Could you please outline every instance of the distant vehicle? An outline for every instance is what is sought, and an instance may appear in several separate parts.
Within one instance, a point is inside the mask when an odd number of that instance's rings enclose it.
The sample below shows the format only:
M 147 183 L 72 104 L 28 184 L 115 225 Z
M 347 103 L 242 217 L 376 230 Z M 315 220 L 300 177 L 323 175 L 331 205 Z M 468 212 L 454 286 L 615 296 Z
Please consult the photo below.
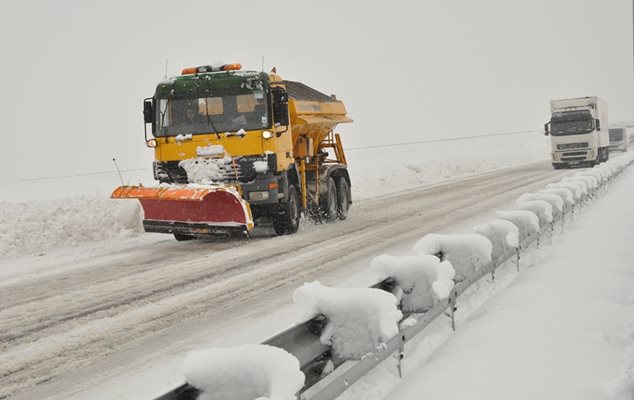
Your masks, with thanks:
M 609 128 L 610 150 L 615 151 L 627 151 L 628 147 L 629 141 L 627 130 L 624 126 L 613 126 Z
M 544 125 L 545 135 L 551 135 L 551 143 L 552 165 L 556 169 L 568 166 L 584 164 L 595 165 L 608 160 L 610 143 L 609 136 L 607 106 L 605 102 L 596 96 L 589 97 L 555 100 L 550 101 L 551 115 L 551 120 Z

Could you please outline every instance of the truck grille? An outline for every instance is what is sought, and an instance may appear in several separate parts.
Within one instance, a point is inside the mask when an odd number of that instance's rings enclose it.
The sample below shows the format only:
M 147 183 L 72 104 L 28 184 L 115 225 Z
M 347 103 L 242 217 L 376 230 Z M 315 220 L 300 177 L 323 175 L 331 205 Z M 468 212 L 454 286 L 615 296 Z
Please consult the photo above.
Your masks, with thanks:
M 559 150 L 574 149 L 587 148 L 589 147 L 588 142 L 582 142 L 580 143 L 557 144 L 557 149 Z
M 254 161 L 268 161 L 270 171 L 275 171 L 277 162 L 274 154 L 267 156 L 246 156 L 233 158 L 233 162 L 220 166 L 220 182 L 239 182 L 244 183 L 254 181 L 256 174 L 254 166 Z M 154 178 L 162 182 L 176 183 L 180 183 L 184 184 L 189 182 L 187 173 L 183 168 L 179 166 L 179 161 L 169 161 L 165 162 L 154 162 Z

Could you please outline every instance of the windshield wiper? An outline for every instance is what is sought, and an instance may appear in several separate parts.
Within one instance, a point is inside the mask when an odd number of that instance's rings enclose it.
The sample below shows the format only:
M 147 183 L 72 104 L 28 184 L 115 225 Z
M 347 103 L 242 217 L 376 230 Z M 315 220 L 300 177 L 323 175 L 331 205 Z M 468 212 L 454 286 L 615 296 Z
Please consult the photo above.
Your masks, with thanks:
M 222 139 L 211 119 L 209 114 L 209 110 L 207 97 L 205 97 L 206 115 L 208 124 L 209 126 L 210 124 L 214 131 L 214 132 L 216 135 L 218 140 Z

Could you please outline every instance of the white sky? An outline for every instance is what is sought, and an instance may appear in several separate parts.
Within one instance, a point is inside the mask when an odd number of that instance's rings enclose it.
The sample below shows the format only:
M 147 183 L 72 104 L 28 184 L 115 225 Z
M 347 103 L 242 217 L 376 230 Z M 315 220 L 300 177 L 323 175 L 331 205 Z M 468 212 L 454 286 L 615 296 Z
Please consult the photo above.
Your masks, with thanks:
M 114 156 L 122 168 L 149 168 L 153 155 L 143 144 L 142 99 L 152 96 L 156 83 L 164 76 L 165 60 L 169 59 L 168 75 L 178 74 L 182 68 L 220 61 L 242 63 L 245 69 L 261 69 L 263 55 L 266 71 L 275 66 L 283 78 L 301 81 L 327 94 L 334 93 L 343 100 L 356 123 L 340 127 L 345 146 L 352 147 L 530 129 L 541 130 L 548 117 L 548 99 L 597 95 L 607 100 L 611 121 L 634 120 L 634 91 L 632 63 L 632 3 L 628 0 L 595 1 L 583 0 L 533 0 L 529 1 L 481 0 L 377 2 L 324 0 L 310 3 L 293 1 L 180 2 L 166 1 L 36 1 L 0 3 L 1 78 L 0 115 L 3 121 L 4 153 L 0 160 L 0 181 L 111 170 Z

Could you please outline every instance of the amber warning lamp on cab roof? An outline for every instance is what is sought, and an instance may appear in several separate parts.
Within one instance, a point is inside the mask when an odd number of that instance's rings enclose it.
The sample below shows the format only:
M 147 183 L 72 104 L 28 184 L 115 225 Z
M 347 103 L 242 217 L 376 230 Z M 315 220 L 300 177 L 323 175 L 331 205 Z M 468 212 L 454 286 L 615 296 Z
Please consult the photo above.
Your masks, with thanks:
M 243 67 L 238 63 L 236 64 L 226 64 L 219 67 L 207 65 L 208 66 L 203 66 L 186 68 L 182 70 L 182 75 L 194 74 L 211 72 L 226 71 L 235 70 L 239 70 Z

